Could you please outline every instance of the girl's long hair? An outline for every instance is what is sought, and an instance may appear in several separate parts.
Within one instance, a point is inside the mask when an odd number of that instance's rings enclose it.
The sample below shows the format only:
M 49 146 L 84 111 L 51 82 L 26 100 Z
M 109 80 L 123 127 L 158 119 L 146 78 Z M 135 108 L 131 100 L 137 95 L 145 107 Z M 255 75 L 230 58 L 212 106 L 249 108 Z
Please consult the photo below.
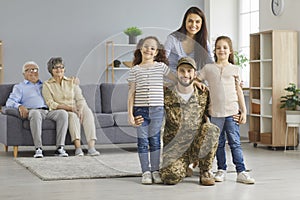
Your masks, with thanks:
M 234 59 L 234 57 L 232 41 L 228 36 L 220 36 L 216 39 L 215 43 L 214 56 L 214 58 L 217 63 L 218 59 L 216 53 L 215 54 L 217 43 L 221 40 L 225 40 L 228 44 L 231 54 L 230 54 L 228 59 L 229 63 L 234 64 L 235 64 Z
M 151 39 L 155 40 L 157 44 L 157 48 L 158 52 L 154 59 L 154 61 L 161 62 L 165 63 L 167 65 L 169 64 L 168 59 L 167 59 L 164 47 L 155 36 L 149 36 L 142 39 L 140 39 L 137 45 L 136 49 L 134 53 L 133 66 L 140 64 L 142 62 L 142 58 L 141 49 L 143 45 L 146 40 Z

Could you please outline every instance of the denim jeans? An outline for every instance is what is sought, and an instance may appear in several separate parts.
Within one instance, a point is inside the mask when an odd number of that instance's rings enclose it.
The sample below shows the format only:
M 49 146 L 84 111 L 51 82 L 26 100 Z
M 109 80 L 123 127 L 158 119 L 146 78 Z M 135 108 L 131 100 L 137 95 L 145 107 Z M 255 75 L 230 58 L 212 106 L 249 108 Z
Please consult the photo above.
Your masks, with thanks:
M 162 125 L 164 114 L 164 110 L 163 106 L 154 106 L 150 107 L 134 107 L 134 116 L 140 115 L 144 118 L 144 122 L 137 128 L 137 132 L 138 140 L 137 138 L 138 152 L 142 170 L 143 174 L 146 171 L 151 171 L 151 172 L 159 170 L 160 156 L 161 143 L 160 142 L 160 133 Z M 150 152 L 150 163 L 149 160 L 149 150 Z
M 229 147 L 230 145 L 230 147 L 234 165 L 235 163 L 236 170 L 238 173 L 244 171 L 245 171 L 245 167 L 244 163 L 243 154 L 240 141 L 239 124 L 235 122 L 232 116 L 228 116 L 230 117 L 211 117 L 211 123 L 213 123 L 219 127 L 221 131 L 219 139 L 219 142 L 217 151 L 216 155 L 217 159 L 217 163 L 218 169 L 226 170 L 227 169 L 226 160 L 226 154 L 225 150 L 226 136 L 227 136 Z

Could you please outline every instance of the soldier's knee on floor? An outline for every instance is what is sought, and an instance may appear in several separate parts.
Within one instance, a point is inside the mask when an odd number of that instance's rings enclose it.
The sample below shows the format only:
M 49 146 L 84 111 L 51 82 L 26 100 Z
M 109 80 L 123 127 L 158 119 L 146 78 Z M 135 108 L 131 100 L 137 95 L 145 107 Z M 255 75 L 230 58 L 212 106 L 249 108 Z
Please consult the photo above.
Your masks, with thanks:
M 161 178 L 164 184 L 169 185 L 175 185 L 182 181 L 183 178 L 180 176 L 178 176 L 174 174 L 163 174 L 162 173 Z

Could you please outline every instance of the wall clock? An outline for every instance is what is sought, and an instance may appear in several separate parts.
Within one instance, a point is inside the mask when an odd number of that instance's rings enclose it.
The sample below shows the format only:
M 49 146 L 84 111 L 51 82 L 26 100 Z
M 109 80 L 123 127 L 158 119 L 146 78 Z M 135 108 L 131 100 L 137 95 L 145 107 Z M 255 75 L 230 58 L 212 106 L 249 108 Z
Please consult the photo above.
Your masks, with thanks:
M 277 16 L 281 15 L 284 9 L 284 0 L 271 0 L 271 7 L 273 15 Z

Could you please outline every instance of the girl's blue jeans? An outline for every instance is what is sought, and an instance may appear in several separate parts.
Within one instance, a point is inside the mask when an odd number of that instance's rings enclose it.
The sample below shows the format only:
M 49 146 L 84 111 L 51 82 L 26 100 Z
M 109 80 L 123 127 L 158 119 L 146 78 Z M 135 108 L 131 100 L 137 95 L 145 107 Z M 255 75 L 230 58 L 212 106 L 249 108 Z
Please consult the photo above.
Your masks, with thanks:
M 235 163 L 236 170 L 238 173 L 244 171 L 245 171 L 245 167 L 244 163 L 243 154 L 240 141 L 239 124 L 235 122 L 232 116 L 228 116 L 230 117 L 211 117 L 211 123 L 213 123 L 219 127 L 221 131 L 219 138 L 219 142 L 216 155 L 218 169 L 226 170 L 227 169 L 226 160 L 226 154 L 225 150 L 226 136 L 230 147 L 233 161 L 234 165 Z
M 134 116 L 140 115 L 144 118 L 144 122 L 137 128 L 137 132 L 138 140 L 137 138 L 138 152 L 142 170 L 143 174 L 146 171 L 151 171 L 151 172 L 159 170 L 160 156 L 161 143 L 160 142 L 160 135 L 164 114 L 164 106 L 153 106 L 151 107 L 134 107 Z M 148 156 L 150 150 L 150 162 L 149 159 L 149 154 Z

